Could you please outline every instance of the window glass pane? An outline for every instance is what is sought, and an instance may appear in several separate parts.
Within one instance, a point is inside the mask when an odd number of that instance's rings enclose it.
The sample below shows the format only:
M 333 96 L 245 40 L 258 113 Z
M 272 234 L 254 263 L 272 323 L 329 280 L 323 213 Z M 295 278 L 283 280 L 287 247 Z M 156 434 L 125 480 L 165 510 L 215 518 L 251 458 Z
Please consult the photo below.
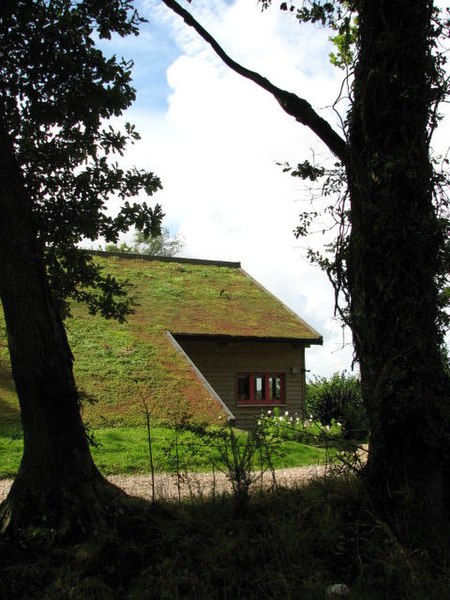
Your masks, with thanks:
M 264 376 L 262 375 L 255 375 L 254 380 L 254 397 L 255 401 L 260 401 L 265 400 L 265 395 Z
M 244 376 L 239 376 L 238 379 L 238 400 L 249 400 L 250 398 L 250 380 L 248 375 Z
M 273 400 L 281 400 L 281 377 L 278 375 L 270 375 L 269 378 L 269 387 L 270 399 Z

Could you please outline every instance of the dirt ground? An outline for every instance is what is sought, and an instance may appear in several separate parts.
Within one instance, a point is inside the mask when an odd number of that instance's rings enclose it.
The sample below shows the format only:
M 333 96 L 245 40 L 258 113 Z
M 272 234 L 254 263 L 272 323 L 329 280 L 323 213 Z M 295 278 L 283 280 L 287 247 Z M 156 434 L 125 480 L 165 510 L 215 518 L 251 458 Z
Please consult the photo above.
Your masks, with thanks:
M 179 481 L 175 475 L 160 473 L 155 475 L 155 499 L 173 499 L 191 497 L 209 496 L 231 490 L 230 482 L 224 473 L 190 473 L 182 476 Z M 115 475 L 107 478 L 130 495 L 149 499 L 153 497 L 151 475 Z M 326 468 L 322 466 L 311 466 L 279 470 L 275 471 L 275 480 L 277 484 L 286 486 L 295 485 L 315 477 L 321 476 Z M 274 483 L 272 473 L 267 472 L 262 475 L 255 473 L 254 487 L 262 486 L 269 487 Z M 5 479 L 0 481 L 0 502 L 4 500 L 13 481 Z

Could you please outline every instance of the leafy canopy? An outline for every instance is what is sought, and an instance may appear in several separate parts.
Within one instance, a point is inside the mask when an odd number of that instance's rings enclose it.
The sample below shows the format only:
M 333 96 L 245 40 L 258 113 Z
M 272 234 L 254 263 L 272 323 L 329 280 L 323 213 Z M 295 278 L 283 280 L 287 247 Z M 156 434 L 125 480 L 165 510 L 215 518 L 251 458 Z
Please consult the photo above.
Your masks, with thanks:
M 154 256 L 161 256 L 172 257 L 178 255 L 181 251 L 184 245 L 184 241 L 183 237 L 178 235 L 171 237 L 169 229 L 162 226 L 160 235 L 146 235 L 141 231 L 136 232 L 133 243 L 131 246 L 123 242 L 120 244 L 108 244 L 105 249 L 109 252 L 133 253 Z
M 139 25 L 143 20 L 134 9 L 131 0 L 4 0 L 0 7 L 0 108 L 12 139 L 25 184 L 33 202 L 33 217 L 37 236 L 45 252 L 51 286 L 63 309 L 67 296 L 86 301 L 92 313 L 99 311 L 106 317 L 122 318 L 131 308 L 129 301 L 123 300 L 124 288 L 117 280 L 104 276 L 88 255 L 75 249 L 83 239 L 95 240 L 101 235 L 107 242 L 116 243 L 119 235 L 133 225 L 146 235 L 158 235 L 163 214 L 160 207 L 129 201 L 141 192 L 151 197 L 162 185 L 153 173 L 133 168 L 125 171 L 117 161 L 129 145 L 140 138 L 134 127 L 127 123 L 120 129 L 113 126 L 111 119 L 119 117 L 136 97 L 131 82 L 132 63 L 113 56 L 107 57 L 96 47 L 95 38 L 110 39 L 114 33 L 120 36 L 137 35 Z M 109 201 L 113 196 L 119 199 L 120 207 L 114 217 L 107 209 Z

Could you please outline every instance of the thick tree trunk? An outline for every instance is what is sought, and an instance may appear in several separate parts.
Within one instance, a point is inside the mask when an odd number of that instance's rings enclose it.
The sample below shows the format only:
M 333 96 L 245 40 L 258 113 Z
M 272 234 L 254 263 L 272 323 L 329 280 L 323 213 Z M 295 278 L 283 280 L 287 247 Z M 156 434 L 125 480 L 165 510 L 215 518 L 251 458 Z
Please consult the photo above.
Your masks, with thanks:
M 447 497 L 449 457 L 449 411 L 450 387 L 440 351 L 441 338 L 438 326 L 436 277 L 442 233 L 433 207 L 432 172 L 429 157 L 428 125 L 433 65 L 430 56 L 428 37 L 432 6 L 432 0 L 363 0 L 359 2 L 360 20 L 360 45 L 354 85 L 354 98 L 349 120 L 348 180 L 350 188 L 352 229 L 348 258 L 351 322 L 357 355 L 360 363 L 363 392 L 371 423 L 371 444 L 367 473 L 370 488 L 381 507 L 409 536 L 416 531 L 420 540 L 446 542 L 448 519 Z
M 78 397 L 72 370 L 72 357 L 61 318 L 54 304 L 48 287 L 42 252 L 33 228 L 30 199 L 22 184 L 20 173 L 14 157 L 12 145 L 3 123 L 0 120 L 0 292 L 7 328 L 13 375 L 20 403 L 24 437 L 24 452 L 20 469 L 8 497 L 0 508 L 0 530 L 30 526 L 44 526 L 60 533 L 67 533 L 74 529 L 92 531 L 101 527 L 105 493 L 119 492 L 104 480 L 93 463 L 81 418 Z

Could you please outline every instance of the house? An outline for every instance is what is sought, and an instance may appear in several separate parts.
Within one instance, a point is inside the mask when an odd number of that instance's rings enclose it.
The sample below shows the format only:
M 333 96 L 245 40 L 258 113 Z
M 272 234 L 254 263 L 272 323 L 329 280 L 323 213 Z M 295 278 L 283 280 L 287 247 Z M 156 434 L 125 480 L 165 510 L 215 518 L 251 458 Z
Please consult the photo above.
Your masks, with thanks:
M 139 325 L 140 335 L 147 335 L 151 332 L 160 338 L 154 344 L 166 358 L 159 366 L 159 375 L 153 370 L 149 375 L 155 383 L 152 394 L 159 397 L 155 404 L 173 403 L 177 397 L 194 411 L 214 418 L 220 415 L 242 427 L 251 425 L 263 409 L 278 406 L 290 412 L 303 413 L 305 393 L 305 349 L 312 344 L 322 344 L 322 338 L 318 333 L 259 284 L 241 268 L 240 263 L 128 255 L 108 255 L 108 269 L 114 274 L 133 279 L 140 306 L 129 319 L 129 326 L 135 331 L 134 336 L 137 341 Z
M 283 411 L 303 413 L 305 393 L 305 349 L 311 345 L 323 343 L 321 336 L 245 272 L 238 263 L 93 252 L 95 258 L 110 275 L 131 282 L 130 291 L 137 303 L 134 313 L 123 324 L 90 315 L 84 306 L 74 305 L 71 309 L 73 318 L 67 324 L 68 337 L 75 358 L 74 369 L 77 384 L 84 398 L 95 399 L 94 403 L 84 402 L 84 419 L 91 425 L 120 423 L 126 416 L 126 422 L 143 423 L 144 404 L 152 415 L 177 422 L 187 419 L 205 422 L 233 422 L 242 427 L 251 427 L 263 409 L 279 406 Z

